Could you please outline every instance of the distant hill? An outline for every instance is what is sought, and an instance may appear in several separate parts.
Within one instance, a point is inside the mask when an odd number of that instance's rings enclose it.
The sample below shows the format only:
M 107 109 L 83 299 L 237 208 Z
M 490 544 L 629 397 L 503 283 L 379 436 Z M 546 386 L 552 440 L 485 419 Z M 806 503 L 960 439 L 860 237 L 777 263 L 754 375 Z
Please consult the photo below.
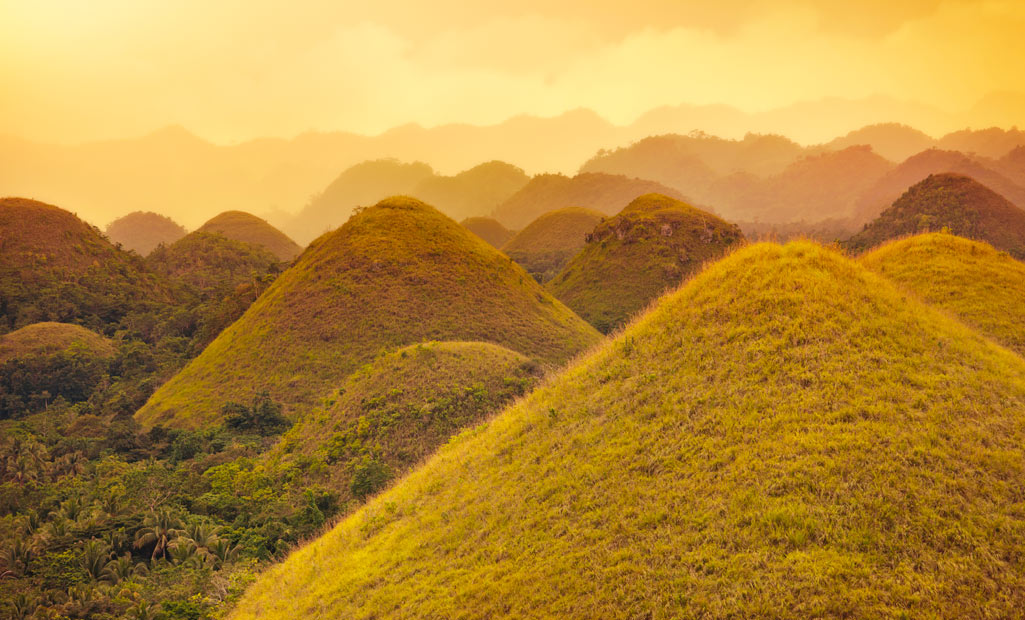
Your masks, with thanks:
M 523 267 L 540 282 L 546 282 L 556 275 L 574 255 L 584 247 L 587 237 L 604 218 L 604 214 L 595 210 L 578 207 L 568 207 L 544 214 L 532 222 L 502 247 L 503 252 Z
M 854 253 L 866 250 L 888 240 L 919 233 L 947 229 L 956 235 L 984 241 L 1019 258 L 1025 258 L 1025 212 L 974 179 L 958 174 L 939 174 L 930 176 L 913 186 L 877 218 L 843 244 Z
M 953 132 L 942 137 L 937 143 L 937 147 L 944 150 L 952 150 L 974 155 L 985 158 L 999 159 L 1017 147 L 1025 145 L 1025 131 L 1015 128 L 1007 130 L 996 127 L 990 127 L 985 129 L 977 130 L 966 129 Z
M 612 215 L 636 197 L 650 193 L 659 193 L 683 200 L 681 193 L 656 182 L 624 176 L 599 173 L 582 173 L 572 177 L 553 174 L 544 174 L 536 176 L 522 189 L 496 208 L 493 215 L 499 222 L 514 230 L 522 229 L 545 213 L 570 206 L 579 206 Z
M 283 233 L 259 217 L 240 211 L 229 211 L 220 214 L 203 224 L 197 231 L 220 234 L 227 238 L 266 248 L 282 262 L 290 262 L 302 252 L 302 248 Z
M 833 151 L 842 150 L 853 146 L 864 145 L 870 146 L 874 152 L 893 162 L 900 162 L 914 155 L 937 145 L 937 140 L 919 130 L 909 126 L 897 123 L 883 123 L 864 127 L 850 132 L 825 144 L 824 148 Z
M 473 233 L 494 247 L 499 248 L 504 245 L 507 241 L 513 237 L 515 233 L 509 230 L 496 220 L 486 217 L 471 217 L 463 220 L 460 224 L 465 228 Z
M 1019 146 L 1006 154 L 996 162 L 996 170 L 1020 187 L 1025 187 L 1025 146 Z
M 538 365 L 524 356 L 497 345 L 478 342 L 429 342 L 409 346 L 379 357 L 348 377 L 329 400 L 331 404 L 301 417 L 268 457 L 277 464 L 285 467 L 303 457 L 314 457 L 330 465 L 327 475 L 313 478 L 316 483 L 329 485 L 339 493 L 343 503 L 379 489 L 382 485 L 423 461 L 451 437 L 481 421 L 533 387 L 541 379 Z M 360 475 L 375 467 L 380 476 L 361 489 Z
M 448 216 L 458 220 L 491 213 L 496 207 L 525 186 L 530 179 L 522 169 L 503 162 L 493 161 L 477 166 L 450 177 L 437 175 L 424 178 L 410 192 L 403 192 L 433 205 Z
M 159 389 L 135 416 L 142 424 L 197 427 L 218 422 L 225 402 L 248 402 L 254 393 L 266 390 L 293 417 L 305 412 L 336 388 L 348 374 L 384 351 L 427 340 L 465 340 L 497 343 L 549 366 L 560 364 L 598 341 L 597 333 L 499 252 L 433 208 L 410 198 L 391 198 L 356 214 L 345 225 L 315 241 L 292 267 L 285 271 L 254 304 L 175 377 Z
M 79 348 L 88 355 L 101 358 L 112 358 L 117 351 L 110 340 L 94 332 L 77 325 L 53 322 L 43 322 L 29 325 L 0 336 L 0 363 L 15 359 L 37 356 L 49 356 L 68 351 L 73 347 Z
M 106 234 L 110 241 L 143 256 L 147 255 L 160 244 L 170 244 L 185 236 L 188 232 L 183 227 L 167 217 L 151 212 L 136 211 L 116 219 L 107 226 Z
M 118 322 L 126 315 L 152 305 L 169 302 L 172 298 L 164 282 L 147 270 L 141 257 L 115 247 L 96 229 L 59 207 L 21 198 L 2 198 L 0 202 L 0 334 L 33 323 L 52 321 L 79 324 L 98 332 L 112 334 Z
M 619 336 L 486 424 L 455 439 L 420 467 L 326 533 L 259 577 L 229 617 L 235 620 L 316 617 L 378 618 L 818 618 L 1016 616 L 1025 604 L 1025 576 L 1016 559 L 1025 555 L 1025 539 L 1007 533 L 1025 530 L 1019 492 L 1025 482 L 1025 361 L 836 252 L 802 243 L 752 245 L 709 267 Z
M 943 310 L 1021 355 L 1025 356 L 1025 326 L 1022 321 L 1025 314 L 1025 264 L 983 242 L 969 240 L 946 233 L 929 233 L 887 243 L 859 258 L 862 264 L 917 295 L 924 301 Z
M 684 278 L 698 270 L 707 261 L 717 259 L 745 239 L 739 228 L 711 214 L 669 197 L 650 193 L 635 199 L 617 215 L 602 222 L 588 235 L 586 245 L 546 286 L 553 294 L 599 330 L 606 333 L 620 326 L 665 291 L 680 284 Z
M 909 158 L 887 173 L 874 184 L 863 192 L 856 202 L 854 220 L 859 226 L 872 220 L 902 195 L 908 188 L 933 174 L 954 173 L 970 177 L 985 185 L 1017 205 L 1025 207 L 1025 188 L 1017 185 L 993 169 L 991 163 L 971 157 L 960 152 L 930 149 Z

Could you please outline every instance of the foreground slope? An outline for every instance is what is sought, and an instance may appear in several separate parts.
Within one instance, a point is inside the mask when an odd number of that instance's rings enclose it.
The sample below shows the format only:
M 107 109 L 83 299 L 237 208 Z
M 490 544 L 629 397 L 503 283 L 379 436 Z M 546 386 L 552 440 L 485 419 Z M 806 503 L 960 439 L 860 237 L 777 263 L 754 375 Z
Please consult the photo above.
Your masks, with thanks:
M 542 282 L 549 280 L 586 244 L 586 238 L 603 219 L 604 215 L 597 211 L 580 207 L 569 207 L 547 213 L 536 219 L 523 230 L 501 247 L 503 252 L 522 266 L 537 279 Z
M 807 242 L 752 245 L 708 268 L 620 336 L 487 424 L 460 436 L 419 469 L 255 582 L 234 612 L 233 618 L 494 618 L 857 617 L 1014 617 L 1025 603 L 1025 517 L 1020 490 L 1025 482 L 1025 361 L 940 313 L 905 297 L 888 282 L 843 256 Z
M 136 252 L 142 256 L 148 255 L 153 249 L 162 244 L 170 245 L 183 237 L 188 233 L 183 227 L 168 217 L 151 212 L 136 211 L 121 217 L 111 222 L 106 229 L 106 236 L 114 243 L 119 243 L 122 247 Z
M 987 244 L 943 233 L 930 233 L 888 243 L 860 257 L 859 261 L 867 267 L 917 295 L 929 304 L 941 308 L 1008 348 L 1025 356 L 1025 264 Z
M 649 194 L 636 199 L 617 215 L 600 223 L 587 238 L 587 244 L 548 284 L 548 290 L 598 329 L 606 333 L 619 326 L 666 290 L 679 284 L 684 277 L 694 272 L 706 261 L 719 258 L 732 246 L 744 240 L 739 228 L 695 207 L 660 194 Z
M 547 364 L 560 364 L 600 339 L 598 334 L 495 249 L 431 207 L 410 198 L 392 198 L 354 215 L 343 227 L 317 240 L 245 313 L 180 373 L 157 391 L 135 417 L 142 423 L 196 426 L 220 420 L 219 410 L 226 401 L 246 402 L 258 391 L 266 390 L 294 416 L 338 386 L 345 376 L 384 350 L 428 340 L 465 340 L 494 342 Z
M 261 218 L 243 211 L 227 211 L 216 216 L 202 225 L 197 231 L 220 234 L 230 239 L 262 247 L 274 254 L 280 261 L 291 262 L 303 249 L 282 232 Z
M 922 232 L 937 231 L 945 228 L 957 235 L 987 241 L 995 247 L 1009 252 L 1019 258 L 1025 258 L 1025 212 L 992 190 L 971 178 L 956 174 L 936 174 L 929 177 L 910 188 L 888 209 L 858 233 L 845 242 L 844 246 L 853 251 L 863 251 L 888 240 Z

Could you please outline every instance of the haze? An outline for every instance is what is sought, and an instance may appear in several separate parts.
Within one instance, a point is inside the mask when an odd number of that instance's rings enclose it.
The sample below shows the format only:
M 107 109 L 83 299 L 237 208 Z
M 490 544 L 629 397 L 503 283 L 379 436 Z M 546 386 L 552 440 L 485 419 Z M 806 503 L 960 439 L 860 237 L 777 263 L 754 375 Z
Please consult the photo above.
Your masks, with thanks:
M 732 0 L 714 3 L 643 1 L 479 2 L 387 0 L 371 3 L 257 0 L 243 3 L 216 3 L 188 0 L 165 4 L 127 0 L 4 2 L 0 4 L 0 133 L 46 142 L 67 143 L 142 135 L 174 123 L 216 143 L 231 143 L 263 136 L 289 137 L 310 130 L 375 134 L 406 122 L 430 126 L 451 123 L 492 124 L 522 114 L 551 116 L 584 106 L 617 125 L 627 125 L 654 107 L 683 104 L 725 104 L 752 114 L 828 97 L 871 102 L 900 117 L 899 110 L 930 110 L 914 118 L 916 127 L 935 134 L 970 125 L 1010 125 L 1022 117 L 1025 76 L 1019 62 L 1025 55 L 1025 4 L 1015 1 L 924 0 L 841 3 L 818 0 L 779 2 Z M 825 140 L 853 128 L 794 123 L 772 128 L 804 141 Z

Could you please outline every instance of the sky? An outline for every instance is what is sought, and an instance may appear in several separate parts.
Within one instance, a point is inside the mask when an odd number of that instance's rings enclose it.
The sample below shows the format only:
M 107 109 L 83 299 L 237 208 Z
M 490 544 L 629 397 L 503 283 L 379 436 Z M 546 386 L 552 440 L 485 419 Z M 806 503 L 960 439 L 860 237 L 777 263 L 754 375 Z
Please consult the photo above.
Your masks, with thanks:
M 1025 93 L 1025 3 L 1021 0 L 719 0 L 712 2 L 645 0 L 501 0 L 377 0 L 373 2 L 302 0 L 174 0 L 0 0 L 0 133 L 58 143 L 137 136 L 174 123 L 215 142 L 230 143 L 262 136 L 290 137 L 311 130 L 374 134 L 408 122 L 429 126 L 450 123 L 492 124 L 520 114 L 551 116 L 584 106 L 617 124 L 628 124 L 646 111 L 662 105 L 724 103 L 752 113 L 826 97 L 859 98 L 880 95 L 926 104 L 950 112 L 966 110 L 993 92 Z

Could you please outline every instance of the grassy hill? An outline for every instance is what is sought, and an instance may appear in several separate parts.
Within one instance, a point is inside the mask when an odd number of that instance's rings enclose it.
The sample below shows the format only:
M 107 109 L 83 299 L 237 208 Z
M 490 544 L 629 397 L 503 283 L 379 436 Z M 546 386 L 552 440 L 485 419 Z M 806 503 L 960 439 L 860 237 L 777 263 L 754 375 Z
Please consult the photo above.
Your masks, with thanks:
M 485 425 L 460 435 L 423 466 L 261 578 L 250 588 L 231 618 L 556 617 L 674 618 L 679 617 L 1011 617 L 1025 605 L 1025 521 L 1019 491 L 1025 479 L 1025 361 L 943 314 L 909 298 L 885 280 L 839 254 L 807 242 L 751 245 L 706 269 L 618 337 Z
M 218 422 L 221 408 L 227 401 L 247 402 L 255 392 L 266 391 L 285 406 L 287 415 L 298 416 L 339 386 L 347 375 L 385 350 L 428 340 L 470 340 L 496 343 L 550 365 L 559 364 L 598 341 L 598 333 L 542 289 L 529 275 L 499 252 L 433 208 L 410 198 L 391 198 L 354 215 L 343 227 L 318 239 L 243 315 L 168 383 L 161 387 L 135 416 L 141 423 L 196 427 Z
M 580 207 L 568 207 L 547 213 L 536 219 L 501 247 L 502 251 L 519 264 L 541 282 L 546 282 L 556 275 L 574 255 L 584 247 L 587 235 L 591 233 L 604 217 L 601 212 Z
M 205 223 L 198 229 L 199 232 L 216 233 L 233 240 L 240 241 L 265 248 L 276 256 L 281 262 L 290 262 L 302 252 L 302 248 L 283 233 L 259 217 L 240 211 L 227 211 L 216 216 Z
M 460 220 L 489 213 L 528 183 L 529 178 L 523 170 L 506 162 L 492 161 L 474 167 L 452 176 L 436 175 L 424 178 L 409 194 L 434 206 L 453 219 Z
M 270 454 L 270 460 L 280 467 L 313 460 L 330 466 L 308 474 L 311 482 L 329 486 L 339 491 L 341 503 L 359 499 L 428 457 L 442 444 L 461 430 L 476 424 L 530 389 L 539 381 L 540 368 L 534 361 L 503 347 L 482 342 L 430 342 L 409 346 L 381 356 L 348 377 L 325 406 L 301 417 Z M 378 474 L 372 480 L 367 475 L 372 472 Z
M 43 322 L 29 325 L 0 336 L 0 364 L 9 360 L 32 356 L 51 355 L 67 351 L 73 347 L 78 347 L 91 356 L 102 358 L 111 358 L 115 353 L 115 347 L 110 340 L 94 332 L 77 325 L 53 322 Z
M 719 258 L 731 247 L 744 240 L 739 228 L 690 205 L 660 194 L 649 194 L 636 199 L 617 215 L 599 224 L 589 236 L 586 245 L 546 286 L 553 294 L 602 332 L 608 332 L 621 325 L 669 288 L 677 286 L 682 279 L 699 269 L 704 262 Z
M 854 252 L 867 250 L 887 240 L 918 233 L 946 229 L 956 235 L 986 241 L 999 249 L 1007 251 L 1019 258 L 1025 258 L 1025 212 L 1001 196 L 972 178 L 955 174 L 931 175 L 911 188 L 873 221 L 843 244 Z
M 52 205 L 21 198 L 2 198 L 0 202 L 0 334 L 33 323 L 51 321 L 80 324 L 95 331 L 111 334 L 115 325 L 127 314 L 142 310 L 151 305 L 170 301 L 170 295 L 164 283 L 154 274 L 148 272 L 141 257 L 114 247 L 98 231 L 69 212 Z
M 659 193 L 680 199 L 684 198 L 679 192 L 654 181 L 601 173 L 582 173 L 572 177 L 555 174 L 544 174 L 533 177 L 527 185 L 494 210 L 493 217 L 510 229 L 520 230 L 545 213 L 570 206 L 578 206 L 595 210 L 610 215 L 615 214 L 622 206 L 639 196 L 650 193 Z
M 168 217 L 151 212 L 136 211 L 121 217 L 111 222 L 106 229 L 106 234 L 110 241 L 120 245 L 124 248 L 136 252 L 142 256 L 146 256 L 160 244 L 171 244 L 185 236 L 188 232 L 183 227 Z
M 987 244 L 944 233 L 930 233 L 887 243 L 859 258 L 859 262 L 913 293 L 929 304 L 941 308 L 1001 344 L 1025 356 L 1025 327 L 1021 324 L 1025 313 L 1025 264 Z
M 473 233 L 494 247 L 499 248 L 515 235 L 514 233 L 506 228 L 500 223 L 492 218 L 482 217 L 471 217 L 463 220 L 460 224 L 465 228 Z

